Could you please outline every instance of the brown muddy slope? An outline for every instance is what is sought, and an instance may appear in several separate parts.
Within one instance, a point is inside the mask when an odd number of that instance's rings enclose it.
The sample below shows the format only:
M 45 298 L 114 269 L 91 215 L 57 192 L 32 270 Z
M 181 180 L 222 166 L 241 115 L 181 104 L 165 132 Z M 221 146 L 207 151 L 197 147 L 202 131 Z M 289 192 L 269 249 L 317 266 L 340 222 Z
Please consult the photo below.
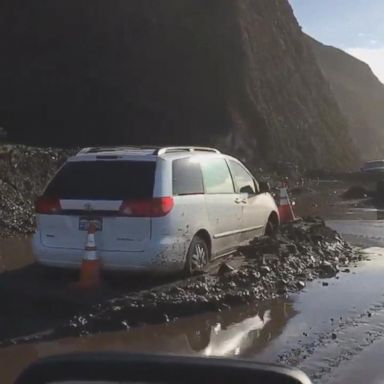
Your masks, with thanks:
M 125 1 L 44 0 L 15 4 L 6 2 L 0 6 L 0 47 L 3 58 L 0 62 L 0 124 L 6 128 L 11 140 L 41 145 L 74 145 L 123 143 L 136 144 L 215 144 L 252 162 L 286 160 L 300 163 L 308 167 L 330 167 L 350 165 L 356 160 L 343 118 L 309 48 L 290 7 L 286 0 L 141 0 Z
M 351 135 L 359 151 L 364 158 L 369 159 L 382 158 L 384 147 L 384 86 L 374 74 L 369 66 L 365 63 L 346 53 L 339 49 L 329 46 L 324 45 L 308 36 L 307 40 L 315 55 L 322 71 L 328 81 L 343 112 L 349 121 Z

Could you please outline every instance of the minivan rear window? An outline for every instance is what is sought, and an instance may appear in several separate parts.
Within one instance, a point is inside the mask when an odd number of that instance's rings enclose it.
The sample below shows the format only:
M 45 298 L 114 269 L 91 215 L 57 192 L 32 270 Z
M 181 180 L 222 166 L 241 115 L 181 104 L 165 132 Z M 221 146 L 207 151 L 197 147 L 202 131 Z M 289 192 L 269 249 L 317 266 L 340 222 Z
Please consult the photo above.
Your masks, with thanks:
M 48 186 L 44 195 L 69 200 L 76 199 L 113 200 L 136 199 L 149 198 L 153 196 L 156 162 L 124 161 L 93 161 L 91 162 L 69 162 L 61 169 Z

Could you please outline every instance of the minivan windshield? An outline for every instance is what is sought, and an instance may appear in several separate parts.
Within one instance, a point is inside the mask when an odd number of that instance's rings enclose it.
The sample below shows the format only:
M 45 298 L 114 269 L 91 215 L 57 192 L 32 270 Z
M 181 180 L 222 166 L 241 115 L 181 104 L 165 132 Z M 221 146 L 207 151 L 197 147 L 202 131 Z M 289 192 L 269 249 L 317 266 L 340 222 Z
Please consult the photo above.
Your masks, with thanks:
M 156 162 L 128 161 L 89 161 L 87 162 L 68 162 L 58 173 L 46 189 L 44 195 L 52 197 L 57 197 L 61 199 L 81 199 L 108 200 L 141 199 L 153 197 L 154 182 Z

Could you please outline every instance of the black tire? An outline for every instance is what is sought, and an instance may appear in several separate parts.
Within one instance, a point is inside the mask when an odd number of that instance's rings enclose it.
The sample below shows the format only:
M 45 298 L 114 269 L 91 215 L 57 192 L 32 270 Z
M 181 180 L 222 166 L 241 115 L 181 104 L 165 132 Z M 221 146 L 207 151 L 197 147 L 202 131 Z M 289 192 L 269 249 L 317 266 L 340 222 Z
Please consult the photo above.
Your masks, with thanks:
M 268 221 L 265 228 L 265 236 L 268 236 L 273 238 L 277 235 L 278 229 L 278 225 L 275 220 L 271 217 L 268 220 Z
M 209 253 L 209 249 L 207 244 L 205 240 L 200 237 L 201 236 L 196 235 L 192 240 L 187 254 L 185 269 L 186 276 L 191 276 L 195 274 L 203 273 L 209 262 L 210 257 Z

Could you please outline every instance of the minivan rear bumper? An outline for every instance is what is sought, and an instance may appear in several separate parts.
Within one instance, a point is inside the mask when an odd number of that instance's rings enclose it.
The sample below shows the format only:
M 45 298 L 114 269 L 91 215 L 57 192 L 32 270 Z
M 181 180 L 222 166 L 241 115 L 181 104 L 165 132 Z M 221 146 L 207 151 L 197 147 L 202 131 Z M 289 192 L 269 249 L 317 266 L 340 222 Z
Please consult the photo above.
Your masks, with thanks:
M 175 238 L 171 237 L 165 237 L 160 240 L 148 242 L 145 251 L 141 252 L 113 251 L 98 251 L 98 257 L 102 260 L 103 269 L 114 271 L 149 272 L 167 273 L 181 271 L 184 267 L 187 253 L 190 241 L 186 239 Z M 38 231 L 33 237 L 32 245 L 34 254 L 38 262 L 43 265 L 51 267 L 68 268 L 80 268 L 85 251 L 76 249 L 47 247 L 41 243 L 40 233 Z

